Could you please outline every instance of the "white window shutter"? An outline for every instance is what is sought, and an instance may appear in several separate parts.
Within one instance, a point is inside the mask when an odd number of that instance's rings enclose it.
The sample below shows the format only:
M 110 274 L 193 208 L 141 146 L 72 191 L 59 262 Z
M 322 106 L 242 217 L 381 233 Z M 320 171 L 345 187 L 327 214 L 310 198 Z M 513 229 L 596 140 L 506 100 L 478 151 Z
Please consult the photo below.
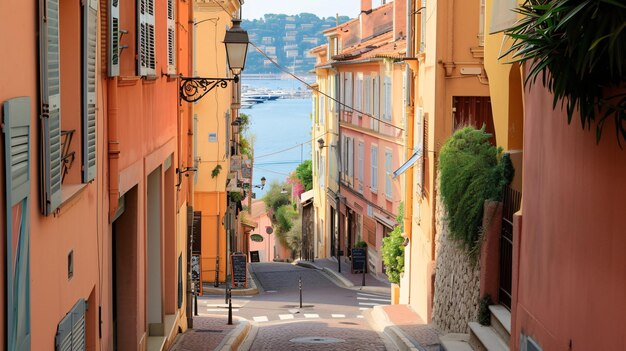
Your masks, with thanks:
M 374 76 L 372 80 L 373 100 L 373 107 L 372 116 L 375 117 L 371 119 L 371 128 L 377 132 L 379 128 L 379 123 L 378 119 L 380 115 L 380 80 L 378 76 Z
M 98 0 L 87 0 L 83 6 L 82 66 L 82 143 L 82 164 L 83 182 L 86 183 L 94 179 L 96 175 L 96 156 L 97 152 L 96 147 L 96 76 L 97 30 L 98 16 Z
M 42 105 L 41 109 L 43 129 L 41 134 L 42 160 L 42 211 L 44 215 L 48 215 L 56 210 L 61 202 L 61 182 L 62 178 L 61 169 L 61 120 L 60 97 L 60 63 L 59 40 L 59 0 L 45 0 L 45 10 L 41 19 L 40 38 L 41 91 Z
M 120 42 L 119 11 L 120 13 L 119 4 L 119 0 L 110 0 L 109 12 L 108 55 L 108 74 L 110 77 L 119 76 L 120 72 Z
M 138 74 L 140 76 L 148 76 L 156 74 L 155 45 L 155 31 L 154 0 L 139 0 L 137 12 L 138 16 L 137 40 Z
M 176 74 L 176 43 L 175 39 L 176 37 L 175 14 L 175 0 L 167 0 L 167 30 L 168 64 L 168 74 Z

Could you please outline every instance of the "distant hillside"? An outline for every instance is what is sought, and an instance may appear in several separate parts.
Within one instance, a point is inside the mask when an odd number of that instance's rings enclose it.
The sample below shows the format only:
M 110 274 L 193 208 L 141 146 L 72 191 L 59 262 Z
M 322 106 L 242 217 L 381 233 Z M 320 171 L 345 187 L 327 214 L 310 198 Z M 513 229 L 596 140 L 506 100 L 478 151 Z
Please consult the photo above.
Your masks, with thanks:
M 302 13 L 298 15 L 290 16 L 282 14 L 266 14 L 263 18 L 243 21 L 242 27 L 247 30 L 251 41 L 281 65 L 293 72 L 294 66 L 296 73 L 303 74 L 314 68 L 315 58 L 307 56 L 309 50 L 326 42 L 322 32 L 327 29 L 338 25 L 335 17 L 320 18 L 310 13 Z M 281 73 L 271 62 L 250 46 L 245 70 L 245 74 L 265 73 Z M 339 16 L 339 24 L 347 22 L 350 18 L 346 16 Z

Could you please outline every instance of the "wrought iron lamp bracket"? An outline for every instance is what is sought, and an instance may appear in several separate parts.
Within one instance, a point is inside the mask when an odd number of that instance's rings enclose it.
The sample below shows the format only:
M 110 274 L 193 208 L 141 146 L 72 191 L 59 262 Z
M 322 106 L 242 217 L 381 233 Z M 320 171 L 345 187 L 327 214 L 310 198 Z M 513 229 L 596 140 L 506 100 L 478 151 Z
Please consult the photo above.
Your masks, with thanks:
M 234 81 L 236 84 L 239 80 L 239 76 L 237 75 L 232 78 L 213 78 L 191 77 L 181 77 L 179 93 L 181 99 L 187 102 L 195 102 L 199 100 L 210 91 L 216 87 L 226 88 L 228 81 Z

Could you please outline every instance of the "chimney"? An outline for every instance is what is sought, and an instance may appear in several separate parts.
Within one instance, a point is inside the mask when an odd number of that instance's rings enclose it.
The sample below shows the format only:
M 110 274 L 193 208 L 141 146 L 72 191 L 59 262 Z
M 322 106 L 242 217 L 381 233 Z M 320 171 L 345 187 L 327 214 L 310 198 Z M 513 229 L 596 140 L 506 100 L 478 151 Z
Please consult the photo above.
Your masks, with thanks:
M 394 15 L 393 24 L 393 38 L 396 40 L 401 38 L 406 35 L 406 12 L 407 14 L 406 5 L 406 1 L 400 0 L 395 0 L 393 3 L 393 17 Z
M 372 0 L 361 0 L 361 10 L 362 14 L 363 12 L 367 13 L 371 12 L 372 8 Z

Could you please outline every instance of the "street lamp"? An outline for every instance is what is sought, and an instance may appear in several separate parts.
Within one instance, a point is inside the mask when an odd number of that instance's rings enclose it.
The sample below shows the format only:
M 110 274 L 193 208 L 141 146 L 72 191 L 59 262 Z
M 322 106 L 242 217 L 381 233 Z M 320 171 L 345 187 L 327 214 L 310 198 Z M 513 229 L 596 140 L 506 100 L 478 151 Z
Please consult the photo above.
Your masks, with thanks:
M 247 31 L 240 27 L 241 20 L 237 19 L 233 19 L 233 26 L 225 33 L 224 41 L 228 65 L 234 76 L 233 78 L 215 78 L 193 77 L 182 77 L 179 89 L 179 95 L 182 100 L 189 102 L 195 102 L 199 100 L 210 91 L 217 86 L 226 89 L 228 81 L 239 82 L 239 74 L 244 70 L 249 42 Z
M 263 177 L 259 180 L 261 180 L 261 184 L 259 185 L 253 185 L 254 188 L 258 188 L 263 189 L 266 183 L 266 179 L 267 178 Z

